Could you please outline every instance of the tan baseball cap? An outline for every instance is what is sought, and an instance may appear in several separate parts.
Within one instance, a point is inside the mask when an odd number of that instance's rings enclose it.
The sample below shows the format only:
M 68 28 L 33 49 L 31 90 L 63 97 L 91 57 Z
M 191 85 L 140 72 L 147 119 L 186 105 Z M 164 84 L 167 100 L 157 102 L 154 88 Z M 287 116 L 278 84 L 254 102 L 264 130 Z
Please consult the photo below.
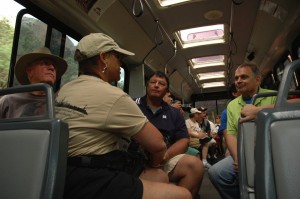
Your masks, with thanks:
M 36 49 L 30 53 L 23 55 L 17 62 L 15 66 L 15 73 L 16 77 L 20 84 L 24 85 L 26 84 L 30 84 L 29 80 L 28 79 L 26 71 L 26 67 L 28 66 L 35 61 L 44 58 L 48 58 L 54 61 L 54 65 L 56 72 L 56 80 L 60 79 L 67 69 L 68 65 L 66 61 L 60 57 L 52 54 L 50 50 L 46 47 Z
M 91 33 L 80 40 L 77 46 L 76 51 L 80 51 L 80 55 L 76 52 L 75 55 L 74 59 L 77 61 L 82 61 L 97 55 L 101 52 L 117 51 L 118 52 L 128 56 L 132 56 L 135 54 L 131 52 L 121 48 L 119 46 L 112 38 L 102 33 Z

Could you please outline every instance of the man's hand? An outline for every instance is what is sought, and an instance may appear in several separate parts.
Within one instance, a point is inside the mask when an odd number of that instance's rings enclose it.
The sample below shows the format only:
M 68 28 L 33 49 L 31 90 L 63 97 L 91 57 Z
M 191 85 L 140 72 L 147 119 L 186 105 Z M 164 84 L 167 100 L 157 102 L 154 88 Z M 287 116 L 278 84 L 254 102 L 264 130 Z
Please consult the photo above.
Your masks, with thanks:
M 182 108 L 181 103 L 180 101 L 177 101 L 174 103 L 170 105 L 173 106 L 175 108 L 179 109 L 180 110 Z
M 257 112 L 261 110 L 261 107 L 257 107 L 251 104 L 248 104 L 246 105 L 242 108 L 241 113 L 242 118 L 240 119 L 240 123 L 247 122 L 245 121 L 250 121 L 256 118 Z
M 238 176 L 238 161 L 234 161 L 233 166 L 234 166 L 234 170 Z

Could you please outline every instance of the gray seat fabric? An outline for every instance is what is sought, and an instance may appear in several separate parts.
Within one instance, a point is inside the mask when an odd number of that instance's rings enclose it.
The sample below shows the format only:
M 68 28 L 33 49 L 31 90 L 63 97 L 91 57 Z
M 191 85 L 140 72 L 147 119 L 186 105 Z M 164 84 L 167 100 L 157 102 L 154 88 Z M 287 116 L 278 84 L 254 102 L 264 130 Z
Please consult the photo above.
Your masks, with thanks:
M 256 169 L 255 178 L 255 183 L 256 197 L 259 198 L 270 199 L 299 198 L 300 192 L 299 186 L 300 182 L 300 173 L 298 170 L 300 167 L 300 160 L 297 153 L 300 151 L 300 144 L 299 146 L 300 136 L 299 126 L 300 118 L 300 110 L 281 111 L 265 110 L 260 112 L 258 116 L 257 136 L 255 152 Z
M 239 125 L 238 142 L 238 148 L 239 178 L 239 182 L 241 198 L 249 199 L 250 198 L 255 198 L 254 193 L 254 169 L 255 171 L 254 152 L 255 141 L 256 131 L 256 126 L 254 122 L 246 122 L 244 123 L 240 123 Z
M 1 161 L 0 166 L 0 198 L 7 199 L 43 199 L 62 198 L 64 186 L 66 167 L 68 139 L 68 125 L 57 119 L 53 118 L 53 104 L 49 105 L 52 110 L 47 117 L 39 117 L 12 119 L 6 119 L 0 120 L 0 157 Z M 46 88 L 52 91 L 50 87 L 46 85 L 39 85 L 33 89 Z M 15 89 L 9 89 L 9 93 L 18 92 L 18 88 Z M 53 103 L 52 93 L 48 102 Z M 32 89 L 32 86 L 26 86 L 27 88 Z M 2 89 L 1 94 L 6 93 Z M 22 91 L 25 91 L 22 86 Z
M 300 192 L 299 186 L 300 182 L 300 173 L 298 170 L 300 167 L 300 160 L 298 154 L 300 150 L 300 133 L 299 129 L 300 115 L 300 103 L 290 103 L 286 100 L 288 95 L 290 83 L 294 72 L 297 68 L 300 68 L 300 60 L 297 60 L 286 66 L 278 93 L 276 103 L 274 109 L 264 109 L 258 113 L 256 122 L 257 124 L 257 132 L 255 150 L 255 162 L 256 166 L 255 175 L 255 197 L 258 199 L 279 199 L 288 198 L 290 199 L 299 198 Z

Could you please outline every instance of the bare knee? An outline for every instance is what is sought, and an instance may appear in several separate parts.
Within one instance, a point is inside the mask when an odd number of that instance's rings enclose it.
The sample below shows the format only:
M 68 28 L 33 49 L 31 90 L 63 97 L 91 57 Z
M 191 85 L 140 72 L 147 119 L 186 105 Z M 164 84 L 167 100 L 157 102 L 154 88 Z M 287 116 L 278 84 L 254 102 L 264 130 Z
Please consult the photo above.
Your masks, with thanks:
M 141 174 L 139 177 L 141 179 L 147 180 L 155 182 L 158 182 L 169 183 L 169 178 L 167 174 L 162 170 L 160 169 L 150 168 L 146 168 Z
M 186 155 L 185 160 L 186 163 L 185 163 L 188 168 L 194 172 L 200 173 L 204 173 L 204 167 L 200 159 L 194 156 L 192 156 Z
M 143 199 L 192 199 L 192 195 L 190 191 L 187 189 L 186 188 L 170 184 L 165 183 L 153 182 L 145 180 L 142 179 L 142 181 L 144 189 L 143 195 Z
M 199 179 L 200 178 L 202 179 L 205 170 L 203 164 L 200 159 L 194 156 L 189 155 L 185 155 L 180 159 L 175 168 L 171 173 L 172 176 L 175 177 L 180 178 L 186 176 Z

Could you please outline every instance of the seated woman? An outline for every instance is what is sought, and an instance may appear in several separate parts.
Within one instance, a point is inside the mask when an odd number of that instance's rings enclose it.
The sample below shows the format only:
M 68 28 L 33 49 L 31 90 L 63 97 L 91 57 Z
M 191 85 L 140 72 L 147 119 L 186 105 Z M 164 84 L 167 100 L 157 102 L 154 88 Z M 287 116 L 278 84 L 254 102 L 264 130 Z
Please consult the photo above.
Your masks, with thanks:
M 113 39 L 103 33 L 93 33 L 82 38 L 78 44 L 75 54 L 75 58 L 79 63 L 80 76 L 62 87 L 57 97 L 56 116 L 69 123 L 69 139 L 68 164 L 64 197 L 72 199 L 91 198 L 120 198 L 124 199 L 141 198 L 145 199 L 192 198 L 191 194 L 187 189 L 170 184 L 154 181 L 161 181 L 168 182 L 167 175 L 159 169 L 165 155 L 166 147 L 162 135 L 146 118 L 131 98 L 119 88 L 111 86 L 109 83 L 120 80 L 120 65 L 124 56 L 129 56 L 134 54 L 119 47 Z M 123 136 L 130 137 L 141 144 L 149 154 L 149 162 L 145 162 L 141 159 L 133 156 L 126 151 L 121 151 L 118 143 Z M 143 166 L 147 164 L 148 170 Z

